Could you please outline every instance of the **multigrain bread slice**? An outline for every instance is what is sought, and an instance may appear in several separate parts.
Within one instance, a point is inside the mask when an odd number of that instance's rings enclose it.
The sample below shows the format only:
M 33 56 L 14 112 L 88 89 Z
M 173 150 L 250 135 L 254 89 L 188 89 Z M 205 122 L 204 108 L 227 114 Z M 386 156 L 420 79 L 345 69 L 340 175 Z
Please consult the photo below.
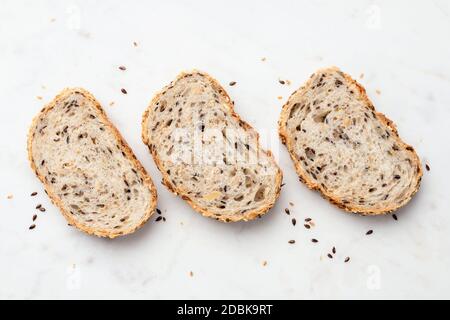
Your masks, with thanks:
M 208 75 L 198 71 L 180 74 L 174 81 L 154 97 L 143 116 L 142 131 L 144 143 L 148 146 L 156 164 L 163 176 L 163 183 L 174 193 L 179 195 L 201 214 L 224 222 L 247 221 L 263 215 L 275 204 L 281 190 L 282 174 L 270 151 L 263 151 L 259 144 L 259 137 L 255 130 L 235 113 L 232 101 L 219 83 Z
M 419 189 L 422 173 L 421 163 L 413 148 L 402 141 L 394 124 L 382 114 L 377 112 L 367 96 L 364 88 L 348 75 L 342 72 L 336 67 L 316 71 L 301 89 L 293 93 L 283 108 L 279 122 L 279 133 L 282 141 L 287 147 L 301 181 L 310 188 L 320 191 L 322 195 L 333 203 L 350 212 L 371 215 L 389 213 L 405 205 Z
M 132 233 L 146 222 L 153 213 L 156 207 L 157 193 L 152 181 L 116 128 L 108 119 L 100 105 L 91 94 L 81 88 L 64 90 L 36 116 L 30 129 L 28 139 L 28 154 L 32 169 L 44 185 L 46 191 L 52 201 L 60 210 L 70 224 L 89 234 L 112 238 Z

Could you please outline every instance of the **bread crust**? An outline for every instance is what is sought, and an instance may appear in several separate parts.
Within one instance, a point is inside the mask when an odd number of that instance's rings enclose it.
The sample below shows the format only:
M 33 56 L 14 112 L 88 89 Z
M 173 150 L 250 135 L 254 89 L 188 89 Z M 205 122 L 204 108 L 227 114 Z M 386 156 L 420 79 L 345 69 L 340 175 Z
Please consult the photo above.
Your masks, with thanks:
M 50 103 L 45 106 L 33 120 L 32 124 L 29 130 L 27 146 L 29 160 L 32 169 L 44 186 L 45 190 L 53 204 L 57 206 L 70 225 L 74 226 L 86 233 L 100 237 L 114 238 L 132 233 L 138 229 L 147 222 L 156 209 L 157 199 L 157 192 L 153 182 L 142 165 L 136 157 L 129 146 L 116 127 L 112 123 L 107 116 L 105 112 L 93 95 L 83 88 L 66 88 L 55 97 Z M 121 151 L 125 152 L 126 158 L 130 160 L 136 170 L 142 174 L 144 184 L 149 188 L 151 195 L 151 203 L 146 213 L 138 223 L 123 231 L 107 231 L 83 225 L 75 220 L 70 213 L 65 210 L 61 199 L 52 191 L 50 187 L 45 181 L 44 177 L 38 173 L 37 168 L 32 155 L 32 143 L 35 133 L 35 129 L 38 122 L 43 117 L 58 104 L 58 102 L 74 93 L 79 93 L 89 100 L 98 111 L 100 120 L 110 129 L 121 147 Z
M 147 145 L 155 163 L 162 175 L 162 182 L 170 191 L 176 195 L 180 195 L 194 210 L 206 217 L 212 217 L 215 215 L 206 208 L 199 206 L 193 201 L 179 188 L 173 186 L 170 182 L 169 176 L 165 171 L 157 154 L 148 135 L 148 130 L 147 121 L 152 111 L 152 107 L 168 89 L 172 88 L 174 84 L 182 78 L 196 74 L 203 76 L 209 80 L 216 91 L 224 97 L 227 106 L 232 117 L 239 121 L 246 130 L 251 131 L 255 134 L 258 147 L 259 149 L 259 134 L 234 111 L 234 106 L 230 98 L 224 88 L 220 85 L 218 81 L 206 73 L 196 70 L 181 72 L 173 81 L 154 96 L 143 115 L 142 122 L 142 136 L 143 142 Z M 230 222 L 247 221 L 252 220 L 263 215 L 272 208 L 279 197 L 281 190 L 281 186 L 283 175 L 271 152 L 261 149 L 259 150 L 267 155 L 277 169 L 276 180 L 277 187 L 274 201 L 269 203 L 265 206 L 253 211 L 249 211 L 242 215 L 224 215 L 220 217 L 215 217 L 216 220 L 223 222 Z
M 282 142 L 287 148 L 300 180 L 310 189 L 319 191 L 323 198 L 327 199 L 331 203 L 348 212 L 364 215 L 377 215 L 390 213 L 402 207 L 407 204 L 419 189 L 423 172 L 420 159 L 412 147 L 401 140 L 396 127 L 394 123 L 383 114 L 376 111 L 372 103 L 368 97 L 363 86 L 356 81 L 347 74 L 342 72 L 335 66 L 327 68 L 319 69 L 316 73 L 336 71 L 340 72 L 349 83 L 356 85 L 368 109 L 373 111 L 380 122 L 391 128 L 395 135 L 395 139 L 399 146 L 407 151 L 411 152 L 413 160 L 417 167 L 416 178 L 416 185 L 413 192 L 398 205 L 393 203 L 389 206 L 375 210 L 361 210 L 349 204 L 344 203 L 341 199 L 331 193 L 326 191 L 320 184 L 314 183 L 305 173 L 299 161 L 295 160 L 293 140 L 289 138 L 286 126 L 290 111 L 290 101 L 296 93 L 304 93 L 309 87 L 312 81 L 313 75 L 308 79 L 305 84 L 293 93 L 292 93 L 287 102 L 283 105 L 279 121 L 279 135 Z

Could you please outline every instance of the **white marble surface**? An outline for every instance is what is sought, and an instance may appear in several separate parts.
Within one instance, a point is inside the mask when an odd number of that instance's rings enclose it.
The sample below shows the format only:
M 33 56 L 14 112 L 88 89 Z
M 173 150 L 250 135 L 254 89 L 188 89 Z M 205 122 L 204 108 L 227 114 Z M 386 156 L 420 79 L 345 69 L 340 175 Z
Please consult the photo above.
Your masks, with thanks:
M 450 199 L 449 195 L 450 43 L 450 2 L 445 0 L 425 1 L 261 1 L 87 1 L 32 1 L 2 0 L 0 8 L 0 218 L 0 298 L 314 298 L 450 298 Z M 370 218 L 344 214 L 299 183 L 285 149 L 278 143 L 276 124 L 282 103 L 315 69 L 335 64 L 357 78 L 364 72 L 363 84 L 377 108 L 397 123 L 401 136 L 415 147 L 424 163 L 429 163 L 431 172 L 425 171 L 421 190 L 409 205 L 397 213 L 398 222 L 390 216 Z M 251 223 L 223 224 L 201 217 L 159 183 L 161 177 L 140 138 L 141 115 L 154 93 L 183 70 L 192 68 L 207 71 L 224 84 L 235 101 L 237 111 L 260 132 L 266 146 L 271 148 L 284 172 L 286 185 L 275 208 L 262 219 Z M 97 97 L 156 182 L 159 195 L 159 206 L 167 219 L 166 223 L 150 221 L 134 235 L 112 241 L 88 236 L 70 227 L 47 198 L 27 162 L 26 133 L 34 115 L 63 88 L 69 86 L 83 86 Z M 37 202 L 47 207 L 47 213 L 39 213 L 35 230 L 28 230 Z M 317 225 L 309 231 L 301 223 L 305 217 L 312 217 Z M 299 223 L 294 228 L 284 210 L 292 201 L 291 216 Z M 333 260 L 326 256 L 334 245 L 338 249 Z M 278 78 L 291 80 L 292 84 L 283 86 L 278 83 Z M 128 95 L 120 94 L 121 87 L 128 89 Z M 375 230 L 371 236 L 364 235 L 369 228 Z M 312 237 L 321 240 L 317 245 L 310 242 Z M 39 191 L 38 197 L 30 197 L 31 191 Z M 120 64 L 128 67 L 125 72 L 118 70 Z M 238 81 L 235 87 L 225 85 L 231 81 Z M 342 262 L 348 256 L 352 257 L 349 264 Z M 295 245 L 288 245 L 290 238 L 297 241 Z

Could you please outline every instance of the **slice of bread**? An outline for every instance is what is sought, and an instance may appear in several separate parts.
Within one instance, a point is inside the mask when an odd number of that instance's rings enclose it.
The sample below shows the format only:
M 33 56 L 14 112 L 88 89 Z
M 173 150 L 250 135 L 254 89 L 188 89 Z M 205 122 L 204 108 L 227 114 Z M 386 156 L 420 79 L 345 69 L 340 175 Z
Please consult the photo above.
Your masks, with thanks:
M 320 191 L 324 197 L 347 211 L 367 215 L 383 214 L 391 212 L 405 205 L 419 189 L 422 173 L 421 163 L 413 148 L 401 140 L 393 123 L 382 114 L 376 112 L 363 87 L 336 67 L 316 71 L 301 89 L 293 93 L 283 108 L 279 122 L 279 133 L 282 141 L 287 147 L 301 181 L 310 188 Z
M 255 130 L 235 113 L 232 101 L 219 83 L 208 75 L 198 71 L 180 74 L 177 79 L 155 96 L 144 114 L 142 126 L 143 142 L 147 144 L 156 164 L 163 176 L 163 183 L 174 193 L 181 196 L 185 200 L 197 211 L 204 215 L 224 222 L 247 221 L 263 215 L 275 204 L 281 190 L 282 173 L 269 151 L 263 151 L 259 144 L 259 137 Z
M 70 224 L 89 234 L 112 238 L 133 232 L 145 223 L 153 213 L 156 207 L 157 193 L 152 181 L 116 128 L 108 119 L 104 111 L 92 95 L 85 90 L 78 89 L 66 89 L 41 111 L 34 120 L 28 136 L 28 153 L 32 168 L 43 184 L 47 193 L 53 202 L 61 211 Z

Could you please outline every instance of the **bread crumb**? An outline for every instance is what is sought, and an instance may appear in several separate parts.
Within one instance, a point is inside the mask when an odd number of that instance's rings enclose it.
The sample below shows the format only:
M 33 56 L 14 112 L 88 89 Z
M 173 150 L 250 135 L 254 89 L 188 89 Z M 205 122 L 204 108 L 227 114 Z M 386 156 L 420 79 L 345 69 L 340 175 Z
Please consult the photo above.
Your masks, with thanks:
M 36 97 L 38 100 L 42 100 L 44 98 L 42 96 L 38 96 Z
M 109 106 L 114 106 L 115 104 L 115 102 L 113 101 L 109 103 Z
M 278 96 L 277 99 L 280 100 L 284 98 L 282 96 Z
M 291 85 L 291 81 L 289 80 L 285 80 L 285 81 L 288 86 Z
M 381 92 L 378 88 L 376 91 L 376 94 L 380 95 L 381 93 Z
M 8 194 L 10 195 L 7 195 L 7 199 L 11 200 L 11 198 L 12 200 L 14 196 L 12 194 Z
M 267 261 L 264 260 L 262 263 L 262 266 L 265 266 L 263 267 L 267 266 Z

